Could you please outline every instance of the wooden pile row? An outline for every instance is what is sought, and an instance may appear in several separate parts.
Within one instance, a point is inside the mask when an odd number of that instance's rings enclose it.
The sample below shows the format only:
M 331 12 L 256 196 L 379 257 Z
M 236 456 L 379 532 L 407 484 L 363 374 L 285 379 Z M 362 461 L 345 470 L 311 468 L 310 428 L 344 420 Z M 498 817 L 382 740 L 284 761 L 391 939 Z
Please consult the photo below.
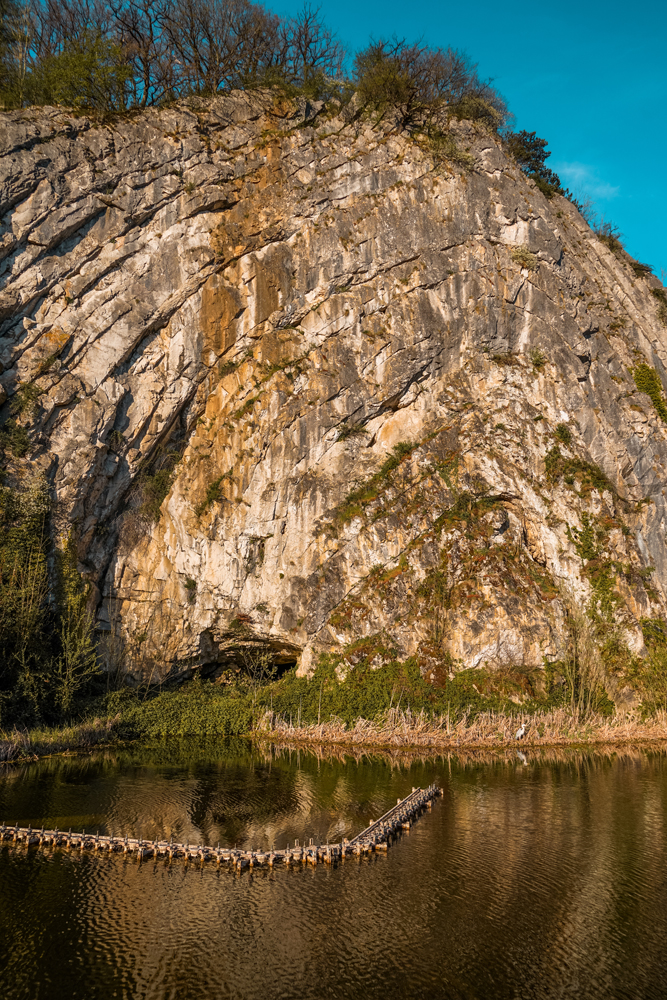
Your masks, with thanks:
M 431 784 L 428 789 L 413 788 L 412 793 L 350 841 L 345 838 L 341 844 L 314 845 L 312 839 L 307 846 L 301 846 L 297 840 L 293 847 L 265 852 L 238 850 L 177 843 L 173 841 L 155 841 L 106 835 L 68 832 L 7 825 L 0 826 L 0 841 L 10 841 L 31 846 L 53 846 L 81 850 L 126 853 L 142 859 L 154 858 L 183 859 L 229 865 L 239 870 L 263 866 L 272 867 L 276 864 L 331 864 L 351 855 L 357 856 L 374 851 L 386 851 L 393 837 L 410 826 L 423 810 L 431 808 L 433 801 L 443 790 Z

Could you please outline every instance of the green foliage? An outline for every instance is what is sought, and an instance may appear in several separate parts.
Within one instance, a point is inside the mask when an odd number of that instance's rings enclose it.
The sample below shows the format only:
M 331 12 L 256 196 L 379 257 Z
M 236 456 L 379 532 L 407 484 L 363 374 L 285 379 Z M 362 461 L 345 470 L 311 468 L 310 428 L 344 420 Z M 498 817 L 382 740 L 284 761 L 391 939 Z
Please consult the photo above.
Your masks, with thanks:
M 51 600 L 47 567 L 49 548 L 47 525 L 50 508 L 49 490 L 45 479 L 37 477 L 18 489 L 0 487 L 0 711 L 1 719 L 23 724 L 66 718 L 71 715 L 77 698 L 85 692 L 90 681 L 98 672 L 94 638 L 94 622 L 86 606 L 86 589 L 77 571 L 73 539 L 69 539 L 63 551 L 54 553 L 56 588 Z
M 606 553 L 609 534 L 609 525 L 595 520 L 589 512 L 583 512 L 580 516 L 582 527 L 578 529 L 568 525 L 567 533 L 584 565 L 583 570 L 592 587 L 592 595 L 588 611 L 589 619 L 598 624 L 613 624 L 616 609 L 624 604 L 616 589 L 616 581 L 619 570 L 625 572 L 627 568 L 611 559 Z
M 655 288 L 651 288 L 651 293 L 658 303 L 658 317 L 663 324 L 667 326 L 667 292 L 664 287 L 657 287 Z
M 166 468 L 156 471 L 153 475 L 148 474 L 140 480 L 144 498 L 140 510 L 152 521 L 156 522 L 160 519 L 161 506 L 170 489 L 173 478 L 173 470 Z
M 107 443 L 110 449 L 116 452 L 120 450 L 125 442 L 122 432 L 118 429 L 114 429 L 110 432 Z
M 366 435 L 369 433 L 363 425 L 356 423 L 345 423 L 341 428 L 336 439 L 338 442 L 343 441 L 352 436 L 359 436 Z
M 60 648 L 51 672 L 56 704 L 65 717 L 69 716 L 76 696 L 99 671 L 94 634 L 95 621 L 87 606 L 87 590 L 77 569 L 76 551 L 71 533 L 64 549 L 57 554 L 58 597 L 58 635 Z
M 260 399 L 261 394 L 257 394 L 256 396 L 250 398 L 232 414 L 231 419 L 235 421 L 246 415 L 253 407 L 256 402 Z
M 138 486 L 141 493 L 142 501 L 138 509 L 139 515 L 151 522 L 159 521 L 161 514 L 161 507 L 171 488 L 175 475 L 176 466 L 180 460 L 180 454 L 177 450 L 164 448 L 159 450 L 152 466 L 152 471 L 146 471 L 141 473 L 138 479 Z
M 558 439 L 560 441 L 567 446 L 571 444 L 572 440 L 572 435 L 569 427 L 563 423 L 558 423 L 555 429 L 555 435 Z
M 641 618 L 640 622 L 643 638 L 646 645 L 651 648 L 663 647 L 667 647 L 667 625 L 663 619 Z
M 555 172 L 546 167 L 546 159 L 552 154 L 547 149 L 548 141 L 537 137 L 535 132 L 522 131 L 508 134 L 505 140 L 508 151 L 514 158 L 524 172 L 533 179 L 538 188 L 547 198 L 551 198 L 554 194 L 566 194 L 562 187 L 560 179 Z
M 635 384 L 638 390 L 647 394 L 650 398 L 656 411 L 662 420 L 667 422 L 667 405 L 664 398 L 662 383 L 656 370 L 644 362 L 632 368 L 632 373 Z
M 118 112 L 126 109 L 129 97 L 128 82 L 131 76 L 131 68 L 125 60 L 120 46 L 91 31 L 82 33 L 80 37 L 67 43 L 59 54 L 47 57 L 39 63 L 25 80 L 25 96 L 31 104 L 47 104 L 62 105 L 82 110 L 96 110 L 104 112 Z
M 443 662 L 445 670 L 438 670 L 443 682 L 438 685 L 431 684 L 421 674 L 417 659 L 413 657 L 403 661 L 391 659 L 376 670 L 370 666 L 370 661 L 382 646 L 382 637 L 371 636 L 354 644 L 354 654 L 361 657 L 354 667 L 348 667 L 344 681 L 338 680 L 336 672 L 342 661 L 340 656 L 322 655 L 312 678 L 298 678 L 293 670 L 261 691 L 257 700 L 257 716 L 264 709 L 271 708 L 289 723 L 308 725 L 340 718 L 350 727 L 360 718 L 379 721 L 393 708 L 419 713 L 422 709 L 429 718 L 449 715 L 451 726 L 465 716 L 471 717 L 490 710 L 515 712 L 517 705 L 509 699 L 519 693 L 528 699 L 524 706 L 527 711 L 539 707 L 535 690 L 528 674 L 520 670 L 500 672 L 477 669 L 458 671 L 450 677 L 451 664 Z
M 636 260 L 630 260 L 629 264 L 636 277 L 647 277 L 653 273 L 653 267 L 650 265 L 642 263 Z
M 446 162 L 454 164 L 467 171 L 473 170 L 475 159 L 468 151 L 461 149 L 451 132 L 444 132 L 436 128 L 430 130 L 427 137 L 428 145 L 436 167 Z
M 206 490 L 204 498 L 200 504 L 195 509 L 195 513 L 199 517 L 215 503 L 222 503 L 225 499 L 222 489 L 222 484 L 225 479 L 231 477 L 231 469 L 227 472 L 222 474 L 208 484 Z
M 626 679 L 636 687 L 641 695 L 644 714 L 650 714 L 658 710 L 667 711 L 667 623 L 662 619 L 641 618 L 640 623 L 644 640 L 648 650 L 648 655 L 642 659 L 634 658 L 625 673 Z
M 512 260 L 519 264 L 521 267 L 534 272 L 538 266 L 538 258 L 525 246 L 517 246 L 512 248 L 511 253 Z
M 624 249 L 621 232 L 613 223 L 602 220 L 599 224 L 594 227 L 594 231 L 599 240 L 603 243 L 616 255 L 620 255 Z
M 218 374 L 220 378 L 222 378 L 234 371 L 239 367 L 239 361 L 230 360 L 226 362 L 221 362 L 218 369 Z
M 548 481 L 554 482 L 563 477 L 569 486 L 573 484 L 576 477 L 580 480 L 582 493 L 588 493 L 593 489 L 615 493 L 613 485 L 608 478 L 596 464 L 587 462 L 578 458 L 567 458 L 563 456 L 558 445 L 554 445 L 547 453 L 545 457 L 545 469 Z
M 37 410 L 38 400 L 43 391 L 33 383 L 25 383 L 19 386 L 10 403 L 10 412 L 14 415 L 21 415 L 34 416 Z
M 381 119 L 390 112 L 398 114 L 404 125 L 420 127 L 425 130 L 436 128 L 442 131 L 443 114 L 483 122 L 494 130 L 503 125 L 508 113 L 505 103 L 489 83 L 480 80 L 474 67 L 464 55 L 451 49 L 436 49 L 395 39 L 374 41 L 366 48 L 357 53 L 354 62 L 354 81 L 360 104 Z
M 538 348 L 531 349 L 529 356 L 531 361 L 535 369 L 539 371 L 544 367 L 547 361 L 546 355 Z
M 568 526 L 568 535 L 574 543 L 576 551 L 582 560 L 589 560 L 597 559 L 602 553 L 607 536 L 605 529 L 594 522 L 592 515 L 584 511 L 581 515 L 582 528 L 578 529 Z
M 164 691 L 142 700 L 126 691 L 114 693 L 107 699 L 107 709 L 110 715 L 121 710 L 121 732 L 127 737 L 139 737 L 148 738 L 168 736 L 228 736 L 248 732 L 252 729 L 253 717 L 250 701 L 243 692 L 231 691 L 197 679 L 177 691 Z
M 0 450 L 9 450 L 15 457 L 20 458 L 24 457 L 29 452 L 31 444 L 30 438 L 27 429 L 12 419 L 8 419 L 0 430 Z
M 45 527 L 50 505 L 46 481 L 36 478 L 20 491 L 0 486 L 0 715 L 30 719 L 38 717 L 44 662 L 50 651 L 49 637 L 51 618 L 47 602 L 48 584 L 46 554 L 47 550 Z

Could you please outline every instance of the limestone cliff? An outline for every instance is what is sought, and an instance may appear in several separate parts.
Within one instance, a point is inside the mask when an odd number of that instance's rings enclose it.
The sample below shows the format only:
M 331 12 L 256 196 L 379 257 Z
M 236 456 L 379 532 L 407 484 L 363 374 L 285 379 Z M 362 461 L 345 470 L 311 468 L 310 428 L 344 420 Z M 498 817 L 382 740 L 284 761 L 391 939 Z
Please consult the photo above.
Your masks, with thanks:
M 538 665 L 559 655 L 564 636 L 563 583 L 604 620 L 620 623 L 634 649 L 643 645 L 638 620 L 666 613 L 667 563 L 665 500 L 667 436 L 661 390 L 667 356 L 662 287 L 597 238 L 571 203 L 558 195 L 548 201 L 505 154 L 498 138 L 467 122 L 451 122 L 456 162 L 434 161 L 432 151 L 388 125 L 378 129 L 348 108 L 337 117 L 315 106 L 259 94 L 237 94 L 99 124 L 52 108 L 2 114 L 0 188 L 2 416 L 30 429 L 31 451 L 5 462 L 15 482 L 30 468 L 44 470 L 53 489 L 55 542 L 72 532 L 101 628 L 115 635 L 135 669 L 180 670 L 184 665 L 222 663 L 241 635 L 267 638 L 278 657 L 309 669 L 319 651 L 342 650 L 349 661 L 418 655 L 428 677 L 462 666 Z

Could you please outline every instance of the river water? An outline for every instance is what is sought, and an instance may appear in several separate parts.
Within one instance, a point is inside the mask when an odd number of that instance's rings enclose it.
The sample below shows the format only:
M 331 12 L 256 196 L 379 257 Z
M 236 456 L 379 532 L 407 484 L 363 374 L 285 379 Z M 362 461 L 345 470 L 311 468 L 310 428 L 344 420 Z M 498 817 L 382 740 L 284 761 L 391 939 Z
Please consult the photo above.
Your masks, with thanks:
M 155 1000 L 278 1000 L 282 998 L 485 998 L 667 998 L 667 756 L 637 750 L 609 756 L 567 752 L 557 755 L 445 760 L 323 759 L 302 752 L 261 752 L 242 740 L 216 745 L 177 743 L 102 752 L 92 757 L 58 758 L 0 771 L 0 820 L 33 825 L 253 848 L 281 847 L 297 838 L 333 842 L 356 833 L 416 786 L 438 782 L 445 794 L 389 852 L 334 866 L 237 874 L 211 866 L 138 860 L 5 844 L 0 846 L 0 995 L 4 1000 L 143 999 Z

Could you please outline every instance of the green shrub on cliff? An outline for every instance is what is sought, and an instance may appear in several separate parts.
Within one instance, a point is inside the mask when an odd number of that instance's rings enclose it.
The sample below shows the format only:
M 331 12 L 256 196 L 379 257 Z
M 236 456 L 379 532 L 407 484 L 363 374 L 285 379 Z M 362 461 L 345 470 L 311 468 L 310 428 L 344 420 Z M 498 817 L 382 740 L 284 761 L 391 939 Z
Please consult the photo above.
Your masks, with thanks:
M 480 121 L 496 131 L 507 119 L 507 105 L 489 82 L 480 79 L 476 68 L 464 54 L 450 48 L 440 49 L 395 39 L 374 41 L 355 56 L 353 78 L 360 105 L 381 118 L 396 112 L 404 125 L 442 130 L 448 115 Z
M 523 130 L 517 133 L 509 133 L 505 140 L 507 149 L 525 173 L 532 178 L 538 187 L 547 198 L 551 198 L 555 194 L 565 194 L 560 179 L 556 173 L 546 166 L 546 159 L 552 154 L 547 150 L 548 140 L 537 137 L 536 132 L 529 132 Z
M 644 362 L 632 368 L 632 373 L 635 384 L 639 391 L 647 394 L 650 398 L 656 411 L 662 420 L 667 422 L 667 405 L 664 398 L 662 383 L 656 370 Z

